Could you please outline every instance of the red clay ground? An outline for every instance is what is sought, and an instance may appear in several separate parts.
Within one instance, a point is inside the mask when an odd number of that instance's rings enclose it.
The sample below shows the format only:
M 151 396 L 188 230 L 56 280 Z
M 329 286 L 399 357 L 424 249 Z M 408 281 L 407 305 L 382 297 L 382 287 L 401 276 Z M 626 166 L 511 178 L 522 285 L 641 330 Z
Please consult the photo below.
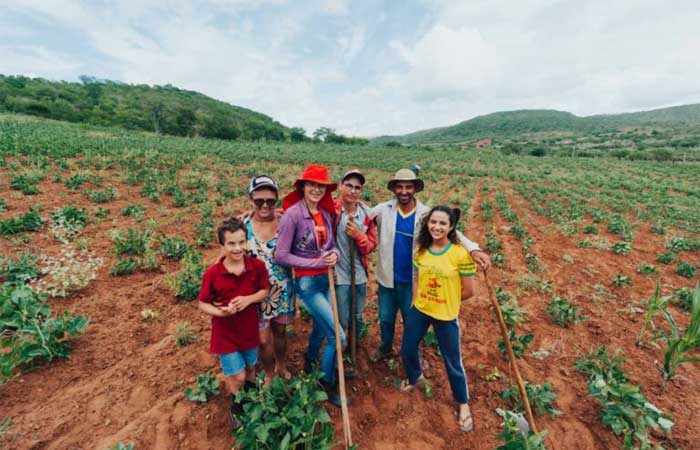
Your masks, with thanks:
M 147 216 L 159 220 L 159 232 L 191 238 L 198 213 L 189 219 L 182 209 L 162 208 L 139 197 L 139 188 L 118 184 L 121 199 L 104 206 L 113 212 L 108 219 L 85 230 L 92 250 L 107 260 L 97 279 L 86 290 L 65 300 L 51 299 L 52 308 L 92 317 L 86 332 L 75 340 L 70 360 L 56 361 L 19 376 L 0 387 L 0 416 L 12 418 L 12 424 L 0 442 L 7 449 L 105 449 L 119 441 L 136 441 L 136 449 L 228 449 L 234 444 L 228 432 L 227 400 L 222 395 L 202 406 L 183 399 L 182 390 L 194 381 L 195 374 L 219 370 L 216 360 L 207 352 L 208 320 L 192 303 L 177 303 L 163 281 L 164 275 L 178 269 L 177 263 L 164 262 L 160 273 L 141 273 L 116 279 L 108 274 L 115 260 L 110 251 L 109 230 L 134 225 L 134 220 L 121 217 L 118 212 L 131 202 L 148 206 Z M 521 289 L 518 281 L 528 273 L 520 245 L 508 231 L 509 225 L 498 212 L 494 215 L 495 228 L 509 263 L 489 274 L 495 284 L 515 293 L 531 319 L 518 330 L 535 334 L 532 350 L 549 349 L 552 355 L 540 361 L 529 354 L 519 361 L 524 377 L 533 383 L 551 382 L 558 397 L 554 405 L 564 413 L 556 418 L 538 417 L 538 426 L 549 431 L 549 450 L 600 450 L 621 447 L 620 440 L 598 421 L 598 404 L 588 397 L 584 378 L 573 369 L 573 361 L 601 345 L 624 350 L 631 381 L 642 386 L 648 399 L 673 417 L 676 424 L 665 448 L 700 449 L 700 427 L 695 419 L 700 403 L 700 366 L 683 366 L 678 373 L 681 377 L 664 388 L 655 365 L 662 357 L 662 351 L 652 347 L 638 348 L 633 344 L 642 319 L 628 308 L 651 296 L 655 279 L 637 274 L 634 269 L 641 262 L 655 264 L 656 255 L 662 251 L 664 239 L 640 228 L 635 230 L 634 251 L 627 258 L 608 251 L 576 248 L 580 236 L 563 236 L 551 223 L 534 213 L 524 199 L 504 186 L 510 203 L 536 242 L 535 250 L 548 270 L 540 275 L 553 282 L 553 291 L 581 306 L 589 320 L 566 330 L 554 325 L 544 311 L 552 295 Z M 463 305 L 461 315 L 463 355 L 471 390 L 475 430 L 467 435 L 458 431 L 442 362 L 432 349 L 425 350 L 435 394 L 433 400 L 425 400 L 420 392 L 402 396 L 393 385 L 401 374 L 384 363 L 368 364 L 367 351 L 378 344 L 375 288 L 370 289 L 366 318 L 373 322 L 360 357 L 361 374 L 349 383 L 352 435 L 362 449 L 494 449 L 501 422 L 494 409 L 505 406 L 498 393 L 509 385 L 507 365 L 496 348 L 499 335 L 480 276 L 478 295 Z M 65 204 L 77 204 L 92 210 L 93 206 L 83 196 L 47 179 L 39 185 L 44 193 L 32 198 L 12 194 L 3 180 L 0 192 L 10 208 L 1 218 L 15 216 L 28 210 L 28 201 L 43 204 L 45 213 Z M 56 253 L 59 246 L 44 229 L 30 236 L 29 244 L 0 240 L 3 255 L 29 249 L 36 253 Z M 292 370 L 299 371 L 310 324 L 298 318 L 289 344 Z M 484 196 L 478 188 L 469 216 L 468 235 L 483 244 L 487 228 L 479 209 Z M 200 341 L 182 349 L 170 339 L 178 321 L 190 320 L 199 331 Z M 671 266 L 663 266 L 663 294 L 695 283 L 674 274 Z M 633 277 L 633 287 L 618 289 L 610 282 L 619 271 Z M 145 307 L 161 312 L 157 320 L 146 322 L 140 316 Z M 340 410 L 330 407 L 339 441 L 342 433 Z M 213 247 L 205 251 L 206 263 L 215 261 L 219 250 Z M 495 367 L 504 377 L 488 382 Z M 607 294 L 593 288 L 598 284 L 606 287 Z M 679 322 L 688 322 L 678 312 Z

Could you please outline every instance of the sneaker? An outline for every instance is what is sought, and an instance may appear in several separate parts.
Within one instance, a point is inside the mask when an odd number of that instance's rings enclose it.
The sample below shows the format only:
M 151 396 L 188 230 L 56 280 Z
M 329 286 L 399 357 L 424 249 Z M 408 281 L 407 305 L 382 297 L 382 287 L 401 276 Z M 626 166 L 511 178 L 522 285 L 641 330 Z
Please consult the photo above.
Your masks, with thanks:
M 379 360 L 383 360 L 388 358 L 394 356 L 392 351 L 386 352 L 382 351 L 379 347 L 370 353 L 369 358 L 371 362 L 375 363 L 379 361 Z
M 344 367 L 344 375 L 346 379 L 351 379 L 355 377 L 356 373 L 355 368 L 351 365 L 347 365 L 345 366 Z
M 331 385 L 324 383 L 326 382 L 321 382 L 322 386 L 328 397 L 328 401 L 332 404 L 337 407 L 342 407 L 342 402 L 341 397 L 338 392 L 337 384 Z M 346 403 L 348 406 L 351 404 L 350 399 L 346 397 Z
M 230 407 L 229 413 L 232 423 L 232 428 L 235 429 L 239 428 L 241 425 L 241 420 L 237 417 L 243 413 L 242 405 L 240 403 L 233 401 Z

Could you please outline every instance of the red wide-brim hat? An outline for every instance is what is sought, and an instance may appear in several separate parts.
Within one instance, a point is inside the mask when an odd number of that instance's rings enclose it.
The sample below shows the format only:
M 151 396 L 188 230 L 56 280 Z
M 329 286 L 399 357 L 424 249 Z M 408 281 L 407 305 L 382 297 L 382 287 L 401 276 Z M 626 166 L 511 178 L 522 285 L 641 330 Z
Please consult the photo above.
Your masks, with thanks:
M 332 196 L 332 192 L 337 189 L 337 183 L 332 182 L 329 175 L 328 170 L 325 166 L 316 164 L 309 164 L 301 175 L 294 181 L 294 190 L 287 194 L 282 201 L 282 208 L 285 210 L 302 200 L 303 196 L 299 189 L 300 183 L 308 181 L 328 186 L 326 192 L 319 203 L 319 206 L 330 212 L 334 212 L 334 206 Z

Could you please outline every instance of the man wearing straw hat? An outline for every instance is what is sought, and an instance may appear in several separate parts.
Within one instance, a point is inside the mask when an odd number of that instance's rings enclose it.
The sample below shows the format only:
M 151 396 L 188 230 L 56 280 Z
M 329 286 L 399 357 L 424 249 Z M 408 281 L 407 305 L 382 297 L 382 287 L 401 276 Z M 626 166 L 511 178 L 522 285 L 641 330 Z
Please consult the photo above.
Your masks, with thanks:
M 395 198 L 375 206 L 372 211 L 378 228 L 378 262 L 376 272 L 376 277 L 378 284 L 378 304 L 381 342 L 379 347 L 370 354 L 370 360 L 376 362 L 392 355 L 397 311 L 401 312 L 404 322 L 412 301 L 413 256 L 416 226 L 431 208 L 416 199 L 415 195 L 424 189 L 424 182 L 411 169 L 399 169 L 388 183 L 388 189 L 394 193 Z M 488 269 L 491 264 L 489 256 L 475 243 L 466 238 L 462 233 L 458 232 L 458 238 L 482 270 Z

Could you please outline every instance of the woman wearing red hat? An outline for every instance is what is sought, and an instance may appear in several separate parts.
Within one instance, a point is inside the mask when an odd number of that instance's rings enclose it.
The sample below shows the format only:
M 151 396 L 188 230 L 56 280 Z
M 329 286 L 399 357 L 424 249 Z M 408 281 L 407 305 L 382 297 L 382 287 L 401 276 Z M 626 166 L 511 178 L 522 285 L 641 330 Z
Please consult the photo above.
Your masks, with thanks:
M 284 212 L 279 225 L 277 245 L 274 254 L 275 262 L 295 268 L 295 287 L 297 295 L 305 309 L 309 312 L 313 319 L 313 324 L 306 355 L 305 370 L 309 368 L 311 362 L 317 360 L 324 338 L 326 342 L 322 352 L 320 368 L 323 374 L 321 381 L 329 396 L 329 401 L 340 407 L 340 399 L 337 393 L 335 376 L 336 352 L 335 331 L 327 273 L 328 269 L 336 264 L 339 254 L 335 244 L 333 225 L 334 205 L 331 195 L 338 185 L 331 182 L 327 168 L 321 165 L 310 164 L 294 184 L 294 190 L 285 197 L 282 204 Z M 340 333 L 342 344 L 345 345 L 345 336 L 341 328 Z

